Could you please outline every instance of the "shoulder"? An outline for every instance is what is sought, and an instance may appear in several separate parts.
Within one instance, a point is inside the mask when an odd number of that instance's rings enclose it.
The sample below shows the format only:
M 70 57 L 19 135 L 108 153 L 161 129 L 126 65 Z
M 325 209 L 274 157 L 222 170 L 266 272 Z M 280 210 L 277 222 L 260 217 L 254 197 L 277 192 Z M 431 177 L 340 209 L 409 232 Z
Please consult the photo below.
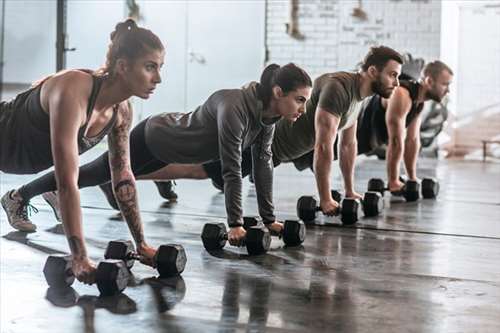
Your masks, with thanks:
M 78 98 L 79 96 L 86 101 L 92 90 L 93 84 L 93 79 L 92 74 L 77 70 L 68 70 L 57 73 L 44 83 L 44 89 L 52 95 L 53 94 L 57 96 L 71 96 L 71 98 Z

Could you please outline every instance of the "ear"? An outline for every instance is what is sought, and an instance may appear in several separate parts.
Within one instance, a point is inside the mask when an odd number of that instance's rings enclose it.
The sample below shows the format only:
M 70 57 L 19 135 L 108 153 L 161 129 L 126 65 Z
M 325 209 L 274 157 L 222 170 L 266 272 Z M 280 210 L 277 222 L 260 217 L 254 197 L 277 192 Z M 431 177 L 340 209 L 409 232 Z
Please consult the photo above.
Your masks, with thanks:
M 128 67 L 128 63 L 125 59 L 121 58 L 120 58 L 116 61 L 115 68 L 115 73 L 116 73 L 120 75 L 126 74 L 124 73 L 127 72 L 129 68 Z
M 377 70 L 376 66 L 372 65 L 370 66 L 369 66 L 368 70 L 368 74 L 372 77 L 377 77 L 378 73 L 379 73 L 378 68 Z
M 281 87 L 280 87 L 276 85 L 272 89 L 273 93 L 273 97 L 276 99 L 283 97 L 285 95 L 282 90 Z
M 433 78 L 430 76 L 426 76 L 424 79 L 424 83 L 429 86 L 432 86 L 434 82 Z

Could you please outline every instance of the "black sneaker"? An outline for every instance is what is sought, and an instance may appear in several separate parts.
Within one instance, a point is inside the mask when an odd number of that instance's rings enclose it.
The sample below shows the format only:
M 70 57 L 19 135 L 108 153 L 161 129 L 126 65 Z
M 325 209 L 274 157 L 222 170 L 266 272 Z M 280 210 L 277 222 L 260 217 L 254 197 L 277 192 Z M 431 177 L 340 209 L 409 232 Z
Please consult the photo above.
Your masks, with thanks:
M 120 210 L 113 192 L 111 181 L 107 183 L 99 185 L 100 190 L 101 189 L 105 196 L 109 204 L 112 208 L 116 210 Z
M 157 187 L 159 193 L 161 197 L 167 200 L 175 200 L 179 197 L 178 196 L 173 189 L 176 184 L 175 181 L 156 181 L 154 182 Z

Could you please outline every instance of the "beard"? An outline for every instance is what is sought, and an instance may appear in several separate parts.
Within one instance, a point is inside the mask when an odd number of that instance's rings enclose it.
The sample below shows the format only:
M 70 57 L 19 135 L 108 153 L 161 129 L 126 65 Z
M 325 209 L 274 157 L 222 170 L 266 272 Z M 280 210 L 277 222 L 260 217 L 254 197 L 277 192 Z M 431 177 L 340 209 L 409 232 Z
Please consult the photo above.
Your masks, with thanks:
M 379 95 L 384 98 L 389 98 L 393 90 L 394 89 L 390 89 L 390 87 L 384 86 L 381 81 L 380 78 L 377 78 L 373 83 L 372 81 L 371 87 L 372 91 L 376 94 Z
M 428 91 L 427 91 L 425 95 L 425 99 L 431 100 L 436 102 L 440 104 L 443 98 L 439 96 L 439 94 L 432 90 Z

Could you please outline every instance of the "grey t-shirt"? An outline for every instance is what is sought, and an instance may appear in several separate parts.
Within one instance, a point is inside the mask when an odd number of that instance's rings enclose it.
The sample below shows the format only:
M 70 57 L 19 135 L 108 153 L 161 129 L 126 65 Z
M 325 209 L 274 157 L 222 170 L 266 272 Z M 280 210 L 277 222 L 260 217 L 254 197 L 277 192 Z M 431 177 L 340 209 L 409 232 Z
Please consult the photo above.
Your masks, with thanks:
M 274 124 L 279 118 L 263 118 L 263 104 L 258 95 L 257 83 L 253 82 L 240 89 L 220 90 L 211 95 L 206 102 L 190 113 L 165 113 L 153 116 L 148 119 L 146 126 L 146 144 L 154 156 L 166 163 L 183 163 L 196 164 L 220 159 L 224 181 L 225 200 L 229 226 L 239 226 L 243 224 L 242 203 L 241 154 L 244 149 L 251 146 L 259 213 L 265 222 L 271 222 L 275 220 L 272 198 L 272 188 L 273 174 L 271 144 L 274 132 Z
M 277 159 L 283 162 L 291 161 L 309 152 L 314 149 L 315 137 L 315 127 L 314 122 L 317 106 L 339 117 L 340 121 L 338 130 L 345 128 L 349 128 L 356 120 L 361 109 L 362 100 L 360 94 L 360 74 L 347 72 L 337 72 L 320 75 L 314 82 L 311 97 L 306 104 L 306 112 L 296 122 L 291 122 L 284 119 L 280 120 L 276 125 L 276 131 L 272 146 L 273 153 Z

